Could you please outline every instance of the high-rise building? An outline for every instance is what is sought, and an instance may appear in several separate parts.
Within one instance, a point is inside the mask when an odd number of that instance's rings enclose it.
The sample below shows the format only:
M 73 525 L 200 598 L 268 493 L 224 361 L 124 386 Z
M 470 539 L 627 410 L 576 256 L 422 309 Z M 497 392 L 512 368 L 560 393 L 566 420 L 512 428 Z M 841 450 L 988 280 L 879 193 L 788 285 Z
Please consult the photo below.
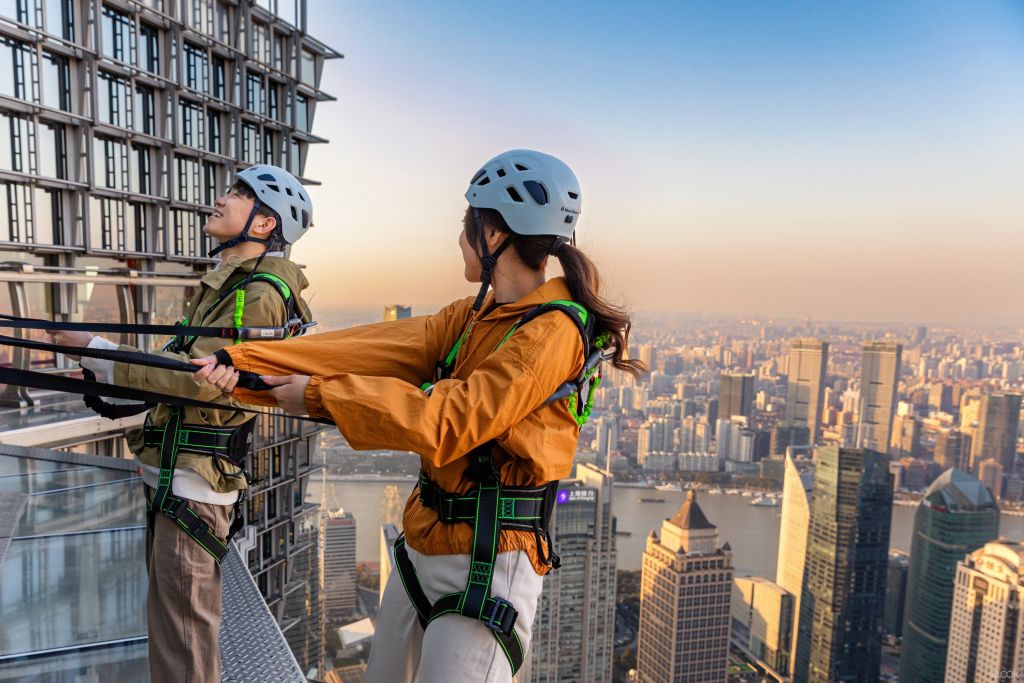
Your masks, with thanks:
M 1024 630 L 1021 626 L 1021 614 L 1024 603 L 1024 545 L 1019 543 L 991 542 L 973 552 L 958 564 L 953 592 L 945 679 L 946 683 L 980 682 L 1007 678 L 1024 669 Z
M 970 471 L 970 437 L 961 431 L 954 429 L 940 431 L 936 437 L 934 461 L 944 469 L 955 468 L 965 471 Z
M 947 413 L 952 413 L 954 404 L 953 401 L 953 386 L 947 383 L 935 383 L 930 386 L 928 404 L 930 408 L 936 411 Z
M 743 578 L 737 577 L 734 581 L 731 604 L 732 626 L 731 638 L 733 643 L 768 667 L 776 677 L 788 677 L 790 647 L 792 640 L 793 618 L 793 595 L 770 580 L 758 577 Z
M 752 417 L 755 382 L 755 375 L 751 373 L 722 372 L 720 376 L 719 393 L 717 416 L 718 420 L 728 420 L 735 416 Z
M 902 345 L 896 342 L 882 341 L 870 341 L 863 344 L 860 389 L 859 420 L 857 430 L 857 446 L 874 450 L 881 453 L 888 452 L 893 419 L 895 412 L 898 383 L 900 374 L 902 351 Z
M 957 565 L 964 557 L 998 536 L 1000 513 L 990 492 L 974 477 L 958 469 L 949 469 L 933 482 L 924 495 L 915 515 L 903 633 L 903 651 L 900 663 L 900 681 L 925 683 L 944 680 L 944 675 L 950 624 L 950 611 Z
M 356 592 L 356 521 L 351 512 L 339 511 L 324 511 L 324 570 L 325 618 L 335 623 L 350 620 L 357 613 Z
M 881 629 L 884 610 L 892 502 L 892 487 L 888 456 L 869 449 L 847 449 L 834 446 L 818 448 L 810 514 L 803 590 L 801 595 L 794 683 L 828 683 L 834 681 L 865 683 L 878 680 L 881 655 Z
M 901 637 L 903 625 L 909 566 L 909 556 L 905 553 L 893 550 L 889 554 L 886 584 L 885 606 L 883 622 L 884 633 L 897 637 Z
M 972 450 L 972 468 L 976 468 L 978 462 L 989 459 L 996 459 L 1001 465 L 1005 474 L 1010 475 L 1015 473 L 1018 432 L 1020 423 L 1021 395 L 1001 392 L 982 394 L 979 410 L 979 424 Z
M 796 339 L 791 342 L 789 361 L 785 421 L 786 425 L 792 427 L 802 427 L 808 430 L 811 445 L 815 442 L 820 432 L 825 378 L 828 361 L 829 344 L 825 341 L 813 339 Z
M 562 563 L 560 568 L 546 576 L 534 621 L 532 640 L 527 664 L 518 679 L 526 683 L 596 682 L 611 683 L 614 640 L 615 604 L 616 574 L 615 519 L 612 513 L 612 477 L 609 472 L 591 464 L 578 464 L 574 480 L 563 481 L 560 485 L 552 521 L 552 536 Z
M 400 534 L 399 530 L 395 524 L 388 523 L 381 526 L 380 536 L 379 591 L 378 604 L 382 601 L 385 588 L 389 577 L 394 568 L 394 544 Z
M 215 198 L 225 192 L 237 170 L 254 163 L 276 163 L 303 179 L 311 146 L 325 141 L 310 132 L 320 103 L 332 98 L 320 88 L 324 61 L 341 55 L 308 34 L 306 1 L 269 3 L 250 0 L 148 0 L 144 2 L 0 1 L 4 37 L 0 43 L 0 63 L 6 64 L 0 112 L 5 137 L 0 192 L 5 198 L 0 228 L 0 312 L 64 322 L 172 323 L 180 319 L 190 290 L 217 261 L 206 256 L 213 243 L 201 231 Z M 318 665 L 322 627 L 319 617 L 318 507 L 304 503 L 309 475 L 319 469 L 314 431 L 294 420 L 279 416 L 260 418 L 250 463 L 255 480 L 243 509 L 247 526 L 239 541 L 244 561 L 290 642 L 303 644 L 295 653 L 303 669 Z M 144 416 L 110 421 L 86 410 L 78 398 L 11 386 L 3 387 L 3 404 L 13 407 L 0 430 L 9 442 L 126 457 L 125 430 L 140 425 Z M 67 371 L 73 366 L 63 355 L 18 353 L 11 360 L 17 369 Z M 166 341 L 145 334 L 111 339 L 154 351 Z M 19 407 L 33 406 L 32 420 L 17 417 Z
M 411 307 L 400 305 L 389 305 L 384 307 L 383 317 L 383 321 L 392 321 L 411 317 Z
M 904 458 L 918 458 L 921 453 L 920 443 L 921 437 L 921 423 L 914 415 L 896 415 L 893 421 L 893 427 L 888 451 L 893 460 L 898 460 Z
M 802 590 L 810 514 L 811 485 L 814 479 L 802 476 L 792 458 L 787 455 L 785 462 L 776 580 L 778 585 L 793 595 L 793 624 L 789 649 L 789 667 L 786 672 L 791 674 L 795 661 L 795 655 L 800 614 L 800 601 Z
M 696 499 L 696 492 L 691 490 L 675 515 L 662 523 L 660 539 L 653 530 L 647 540 L 642 567 L 637 671 L 639 683 L 722 683 L 725 679 L 730 633 L 730 603 L 733 574 L 732 553 L 727 543 L 719 548 L 717 527 L 707 520 Z
M 981 461 L 977 465 L 977 477 L 981 482 L 992 494 L 997 500 L 1001 499 L 1003 490 L 1004 472 L 1002 464 L 998 461 L 994 459 L 989 459 Z

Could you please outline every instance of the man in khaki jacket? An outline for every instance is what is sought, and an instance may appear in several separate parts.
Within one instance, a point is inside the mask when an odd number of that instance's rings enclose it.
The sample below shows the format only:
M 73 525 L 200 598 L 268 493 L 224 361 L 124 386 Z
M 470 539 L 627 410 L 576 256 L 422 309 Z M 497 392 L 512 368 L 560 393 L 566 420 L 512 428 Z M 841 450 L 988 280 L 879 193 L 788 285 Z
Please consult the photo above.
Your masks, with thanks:
M 255 421 L 253 415 L 229 409 L 242 404 L 208 385 L 197 386 L 189 374 L 157 368 L 86 358 L 80 362 L 100 380 L 159 393 L 224 403 L 227 409 L 219 411 L 156 405 L 148 412 L 144 426 L 125 435 L 141 466 L 149 510 L 146 549 L 149 584 L 147 602 L 150 671 L 153 683 L 201 683 L 222 680 L 218 636 L 221 611 L 220 559 L 232 530 L 232 513 L 248 483 L 242 467 Z M 210 255 L 220 254 L 220 265 L 206 274 L 188 306 L 184 325 L 211 327 L 278 327 L 293 332 L 310 317 L 298 294 L 309 284 L 297 266 L 284 257 L 283 249 L 301 237 L 311 223 L 311 204 L 305 189 L 291 174 L 275 166 L 259 165 L 244 169 L 226 193 L 215 204 L 203 231 L 221 243 Z M 159 354 L 186 360 L 208 355 L 232 341 L 223 338 L 178 336 Z M 87 333 L 62 331 L 53 335 L 57 344 L 136 351 Z

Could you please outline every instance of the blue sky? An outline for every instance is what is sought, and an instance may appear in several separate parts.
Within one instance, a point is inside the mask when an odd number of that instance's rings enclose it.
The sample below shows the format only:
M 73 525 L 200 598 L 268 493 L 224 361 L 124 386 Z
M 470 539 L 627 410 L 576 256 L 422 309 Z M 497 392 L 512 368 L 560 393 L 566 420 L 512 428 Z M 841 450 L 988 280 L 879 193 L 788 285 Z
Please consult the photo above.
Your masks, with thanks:
M 310 32 L 347 56 L 327 64 L 322 85 L 339 100 L 319 105 L 313 131 L 332 142 L 311 151 L 306 174 L 325 183 L 313 192 L 316 228 L 294 253 L 306 264 L 321 307 L 409 302 L 420 312 L 473 291 L 464 281 L 456 243 L 465 185 L 480 163 L 505 148 L 531 147 L 559 155 L 575 169 L 585 192 L 579 240 L 602 268 L 610 292 L 638 309 L 863 319 L 1024 323 L 1024 295 L 1018 283 L 1024 243 L 1024 4 L 1016 2 L 783 3 L 769 2 L 522 2 L 514 3 L 309 1 Z

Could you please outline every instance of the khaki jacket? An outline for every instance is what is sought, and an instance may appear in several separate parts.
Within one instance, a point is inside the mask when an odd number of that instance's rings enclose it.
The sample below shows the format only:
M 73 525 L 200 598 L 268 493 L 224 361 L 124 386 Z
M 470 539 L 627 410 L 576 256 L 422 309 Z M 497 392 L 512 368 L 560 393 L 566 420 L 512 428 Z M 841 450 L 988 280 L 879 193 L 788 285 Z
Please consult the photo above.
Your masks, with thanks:
M 232 411 L 227 407 L 242 405 L 237 399 L 225 396 L 209 383 L 198 387 L 188 373 L 117 362 L 114 368 L 114 384 L 167 394 L 226 404 L 223 411 L 185 407 L 184 423 L 215 426 L 236 426 L 253 418 L 251 414 Z M 208 311 L 220 293 L 244 279 L 253 269 L 257 259 L 242 261 L 233 258 L 203 276 L 199 290 L 190 301 L 187 310 L 189 324 L 197 326 L 234 327 L 235 295 L 230 295 L 213 309 Z M 255 280 L 245 287 L 244 326 L 276 326 L 285 323 L 286 305 L 278 290 L 270 283 Z M 197 454 L 179 453 L 176 466 L 193 471 L 209 482 L 215 491 L 224 493 L 246 488 L 245 477 L 226 477 L 218 471 L 211 457 Z M 295 298 L 309 283 L 296 264 L 282 257 L 266 256 L 261 263 L 258 271 L 276 275 L 287 283 Z M 197 338 L 189 353 L 156 352 L 160 355 L 185 360 L 207 356 L 232 342 L 229 338 Z M 144 447 L 143 429 L 134 429 L 125 434 L 129 447 L 142 463 L 158 467 L 160 463 L 159 448 Z M 159 427 L 165 424 L 170 414 L 170 407 L 158 404 L 148 412 L 146 423 Z M 297 311 L 308 312 L 305 304 L 297 300 Z M 221 463 L 222 470 L 232 475 L 230 463 Z M 130 346 L 122 345 L 121 350 L 138 351 Z M 239 348 L 252 342 L 238 344 Z
M 235 367 L 267 375 L 307 374 L 312 377 L 305 396 L 310 415 L 330 417 L 354 449 L 404 449 L 419 454 L 424 471 L 446 491 L 463 493 L 475 485 L 466 475 L 468 451 L 495 439 L 494 463 L 505 486 L 539 485 L 569 476 L 580 431 L 564 400 L 544 406 L 546 400 L 564 381 L 576 377 L 583 367 L 583 349 L 577 326 L 565 315 L 552 311 L 519 328 L 497 351 L 498 343 L 523 314 L 546 301 L 571 298 L 563 278 L 554 278 L 516 302 L 495 307 L 489 295 L 458 355 L 452 379 L 439 381 L 428 396 L 419 387 L 432 380 L 436 363 L 445 357 L 470 320 L 472 298 L 454 302 L 433 315 L 375 324 L 267 344 L 248 344 L 228 349 Z M 467 524 L 439 524 L 436 513 L 421 505 L 415 493 L 407 502 L 403 523 L 408 545 L 427 555 L 471 553 L 473 529 Z M 548 570 L 540 561 L 533 532 L 508 531 L 501 534 L 499 552 L 525 550 L 539 575 Z M 236 390 L 234 395 L 247 402 L 272 406 L 273 398 L 259 392 Z

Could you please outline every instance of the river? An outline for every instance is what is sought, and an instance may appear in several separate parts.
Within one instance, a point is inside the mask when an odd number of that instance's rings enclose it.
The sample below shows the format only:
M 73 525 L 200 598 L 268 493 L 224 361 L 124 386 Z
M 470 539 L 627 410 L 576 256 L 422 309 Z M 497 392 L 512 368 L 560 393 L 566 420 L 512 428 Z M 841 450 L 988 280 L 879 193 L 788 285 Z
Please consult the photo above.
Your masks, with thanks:
M 718 526 L 720 543 L 727 542 L 731 545 L 737 576 L 775 577 L 781 508 L 749 506 L 751 498 L 735 495 L 700 493 L 698 501 L 708 520 Z M 409 481 L 382 482 L 374 481 L 328 481 L 327 505 L 333 509 L 340 507 L 353 513 L 357 526 L 357 562 L 378 562 L 380 557 L 380 529 L 382 517 L 400 515 L 400 506 L 395 501 L 404 501 L 415 482 Z M 662 520 L 673 515 L 685 498 L 685 492 L 658 491 L 654 489 L 615 486 L 612 512 L 616 516 L 619 533 L 629 531 L 631 536 L 617 535 L 617 567 L 623 570 L 639 570 L 647 536 L 652 529 L 660 529 Z M 909 553 L 915 507 L 894 505 L 892 519 L 891 548 Z M 1024 541 L 1024 517 L 1003 515 L 1000 535 L 1014 541 Z M 308 496 L 309 502 L 319 502 L 321 493 L 320 481 L 310 481 Z M 659 499 L 664 502 L 641 502 L 640 498 Z

